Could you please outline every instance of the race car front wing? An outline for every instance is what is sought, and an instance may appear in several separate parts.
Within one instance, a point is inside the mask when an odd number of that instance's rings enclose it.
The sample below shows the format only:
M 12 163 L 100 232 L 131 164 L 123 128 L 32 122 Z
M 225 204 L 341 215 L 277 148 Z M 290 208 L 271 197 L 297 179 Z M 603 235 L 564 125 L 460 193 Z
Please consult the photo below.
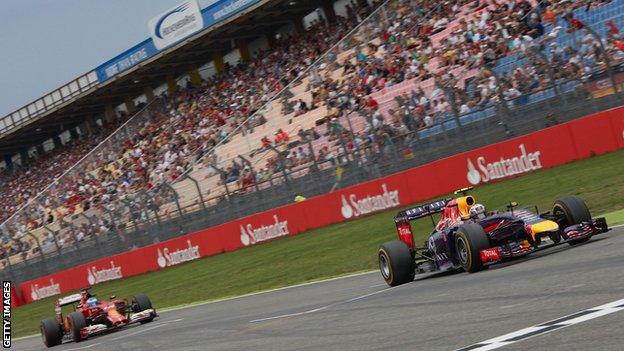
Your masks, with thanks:
M 610 230 L 604 217 L 595 218 L 590 221 L 584 222 L 567 227 L 562 231 L 561 235 L 563 239 L 560 243 L 537 247 L 531 246 L 527 241 L 517 242 L 513 242 L 498 246 L 493 247 L 480 251 L 480 258 L 483 263 L 488 264 L 494 263 L 513 258 L 521 257 L 533 252 L 561 244 L 581 240 Z
M 147 309 L 141 312 L 134 313 L 130 316 L 127 323 L 119 325 L 115 327 L 109 327 L 104 324 L 96 324 L 90 325 L 82 329 L 81 332 L 82 337 L 85 338 L 96 335 L 101 334 L 132 324 L 150 319 L 158 316 L 154 309 Z

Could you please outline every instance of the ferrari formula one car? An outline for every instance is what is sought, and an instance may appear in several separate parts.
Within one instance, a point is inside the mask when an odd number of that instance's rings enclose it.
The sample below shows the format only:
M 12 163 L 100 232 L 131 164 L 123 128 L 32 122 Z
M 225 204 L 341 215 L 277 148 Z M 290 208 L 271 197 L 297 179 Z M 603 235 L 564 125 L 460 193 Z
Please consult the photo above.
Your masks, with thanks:
M 64 340 L 82 341 L 93 335 L 100 334 L 138 322 L 142 324 L 150 322 L 158 316 L 148 297 L 144 294 L 136 294 L 130 303 L 123 299 L 116 299 L 114 295 L 108 300 L 99 300 L 86 289 L 79 293 L 60 298 L 55 303 L 55 317 L 41 321 L 40 328 L 43 341 L 46 346 L 50 347 L 61 344 Z M 63 316 L 61 308 L 68 305 L 73 305 L 73 312 Z
M 487 211 L 483 205 L 477 203 L 475 197 L 467 194 L 472 187 L 455 191 L 463 195 L 456 198 L 441 199 L 431 203 L 399 212 L 395 219 L 399 239 L 382 244 L 378 252 L 379 266 L 384 279 L 391 287 L 412 281 L 417 274 L 455 270 L 461 268 L 470 273 L 486 269 L 490 264 L 525 256 L 536 251 L 559 244 L 567 243 L 573 245 L 588 241 L 592 236 L 609 230 L 605 218 L 593 218 L 584 201 L 577 196 L 564 196 L 555 201 L 552 211 L 539 213 L 536 206 L 517 208 L 517 202 L 508 203 L 506 211 Z M 430 215 L 434 228 L 423 248 L 415 246 L 410 221 Z M 432 215 L 442 213 L 441 218 L 436 225 Z M 553 243 L 547 244 L 542 242 L 546 237 Z

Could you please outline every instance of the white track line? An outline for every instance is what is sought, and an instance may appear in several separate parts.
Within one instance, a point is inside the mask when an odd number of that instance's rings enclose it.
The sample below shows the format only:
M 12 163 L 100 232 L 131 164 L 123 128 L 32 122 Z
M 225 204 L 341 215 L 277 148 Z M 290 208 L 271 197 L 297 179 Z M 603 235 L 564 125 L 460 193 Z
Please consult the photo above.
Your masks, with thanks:
M 537 325 L 516 331 L 471 345 L 455 351 L 484 351 L 497 349 L 517 342 L 525 340 L 538 335 L 542 335 L 546 333 L 590 320 L 624 310 L 624 299 L 619 300 L 578 312 Z
M 74 348 L 67 349 L 64 351 L 69 351 L 82 350 L 90 348 L 102 344 L 100 343 L 96 343 L 94 344 L 93 344 L 86 346 Z
M 375 295 L 393 290 L 395 287 L 385 289 L 381 290 L 370 293 L 352 298 L 342 301 L 337 302 L 321 307 L 305 311 L 299 312 L 268 317 L 251 320 L 249 323 L 256 323 L 261 322 L 283 318 L 294 317 L 313 313 L 322 311 L 335 306 L 348 303 L 353 302 Z
M 300 312 L 287 314 L 280 315 L 263 318 L 251 320 L 249 323 L 255 323 L 284 318 L 299 316 L 312 313 L 318 312 L 326 309 L 332 306 L 333 305 L 328 305 L 322 307 Z
M 112 338 L 111 340 L 118 340 L 129 336 L 133 336 L 147 331 L 155 329 L 160 327 L 165 326 L 173 322 L 182 320 L 183 319 L 179 319 L 177 320 L 165 321 L 161 323 L 153 325 L 149 327 L 142 328 L 136 331 L 131 333 L 125 334 Z
M 296 288 L 339 280 L 371 274 L 379 274 L 379 269 L 364 271 L 331 278 L 321 279 L 283 287 L 263 290 L 241 295 L 228 297 L 217 299 L 197 302 L 195 303 L 174 306 L 167 308 L 157 310 L 163 313 L 173 311 L 199 306 L 221 302 L 229 301 L 264 294 Z

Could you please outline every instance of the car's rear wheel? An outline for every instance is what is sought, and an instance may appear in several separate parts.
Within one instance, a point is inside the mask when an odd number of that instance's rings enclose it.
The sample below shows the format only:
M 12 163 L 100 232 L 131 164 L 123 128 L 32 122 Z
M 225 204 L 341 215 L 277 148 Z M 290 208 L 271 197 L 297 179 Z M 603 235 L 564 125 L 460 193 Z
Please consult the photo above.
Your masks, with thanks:
M 573 225 L 591 221 L 591 214 L 585 202 L 580 197 L 574 196 L 566 196 L 556 200 L 553 207 L 553 213 L 558 219 L 558 223 L 562 233 L 565 228 Z M 567 242 L 571 245 L 576 245 L 588 241 L 590 237 L 574 240 Z
M 48 347 L 56 346 L 62 343 L 63 333 L 62 327 L 60 323 L 54 318 L 48 318 L 41 321 L 40 328 L 41 334 L 44 344 Z
M 397 240 L 383 243 L 378 252 L 378 257 L 380 269 L 382 276 L 388 285 L 395 286 L 413 281 L 415 273 L 415 263 L 409 248 L 404 242 Z
M 455 236 L 455 244 L 457 255 L 457 259 L 464 270 L 470 273 L 480 271 L 488 267 L 482 263 L 480 256 L 481 250 L 488 249 L 490 246 L 489 240 L 486 233 L 482 227 L 475 223 L 468 223 L 459 227 Z
M 82 312 L 78 311 L 68 313 L 67 318 L 69 329 L 70 332 L 74 341 L 78 342 L 86 339 L 86 337 L 82 337 L 81 330 L 87 326 L 86 319 Z
M 146 294 L 138 294 L 133 297 L 132 304 L 133 308 L 133 312 L 137 313 L 142 312 L 149 309 L 153 309 L 152 304 L 150 300 Z M 141 321 L 142 324 L 150 322 L 154 319 L 153 314 L 152 317 L 148 319 Z

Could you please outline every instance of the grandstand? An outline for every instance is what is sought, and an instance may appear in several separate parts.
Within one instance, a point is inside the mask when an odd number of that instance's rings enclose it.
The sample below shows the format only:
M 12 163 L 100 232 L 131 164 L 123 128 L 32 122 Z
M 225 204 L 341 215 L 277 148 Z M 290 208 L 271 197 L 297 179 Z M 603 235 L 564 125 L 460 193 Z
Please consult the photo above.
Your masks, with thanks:
M 621 83 L 620 68 L 624 57 L 619 29 L 623 22 L 621 0 L 549 4 L 533 1 L 471 1 L 433 2 L 417 0 L 361 1 L 256 1 L 243 11 L 109 78 L 98 68 L 1 120 L 0 147 L 5 156 L 0 214 L 3 239 L 2 256 L 5 273 L 24 279 L 93 258 L 166 238 L 290 201 L 296 193 L 316 194 L 430 160 L 477 145 L 489 143 L 622 103 L 609 82 Z M 567 13 L 583 23 L 584 28 L 571 28 Z M 85 247 L 99 247 L 85 255 Z M 115 58 L 100 67 L 109 67 Z

